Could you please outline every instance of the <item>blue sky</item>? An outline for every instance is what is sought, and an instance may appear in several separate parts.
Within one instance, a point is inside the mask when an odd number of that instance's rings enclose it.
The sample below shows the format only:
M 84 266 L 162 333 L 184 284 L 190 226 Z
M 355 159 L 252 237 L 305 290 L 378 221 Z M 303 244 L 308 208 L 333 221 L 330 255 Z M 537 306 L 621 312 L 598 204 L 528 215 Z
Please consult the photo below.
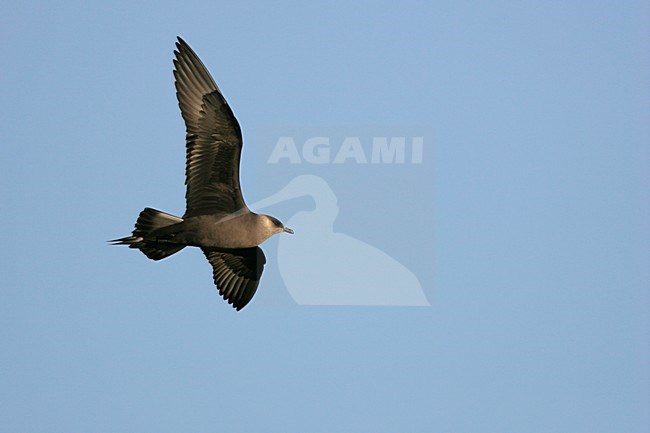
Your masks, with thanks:
M 647 2 L 442 2 L 277 3 L 156 2 L 6 2 L 0 7 L 1 63 L 0 136 L 5 154 L 0 160 L 0 189 L 3 248 L 0 253 L 0 427 L 10 432 L 362 432 L 646 432 L 650 426 L 649 201 L 649 14 Z M 268 261 L 260 289 L 251 304 L 238 314 L 220 299 L 212 284 L 210 267 L 198 250 L 187 250 L 156 264 L 135 251 L 105 245 L 105 240 L 129 234 L 138 212 L 147 205 L 176 214 L 183 214 L 184 129 L 174 94 L 171 59 L 176 35 L 181 35 L 203 58 L 243 128 L 242 185 L 249 204 L 276 192 L 298 175 L 317 175 L 336 193 L 338 213 L 333 230 L 384 251 L 416 275 L 431 307 L 304 306 L 294 303 L 278 268 L 278 238 L 263 245 Z M 333 153 L 347 136 L 359 136 L 365 145 L 374 135 L 425 137 L 421 164 L 313 164 L 267 163 L 279 136 L 331 136 Z M 284 222 L 315 203 L 303 196 L 267 210 Z

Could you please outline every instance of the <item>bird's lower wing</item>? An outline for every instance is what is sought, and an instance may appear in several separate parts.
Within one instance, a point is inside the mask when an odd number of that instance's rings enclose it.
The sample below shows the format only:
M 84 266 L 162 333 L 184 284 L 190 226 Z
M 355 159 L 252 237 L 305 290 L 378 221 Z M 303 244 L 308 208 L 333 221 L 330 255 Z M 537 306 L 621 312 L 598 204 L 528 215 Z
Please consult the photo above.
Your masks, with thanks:
M 257 290 L 266 259 L 262 249 L 258 247 L 241 249 L 218 249 L 202 248 L 203 252 L 213 268 L 213 278 L 221 296 L 238 311 L 247 305 Z

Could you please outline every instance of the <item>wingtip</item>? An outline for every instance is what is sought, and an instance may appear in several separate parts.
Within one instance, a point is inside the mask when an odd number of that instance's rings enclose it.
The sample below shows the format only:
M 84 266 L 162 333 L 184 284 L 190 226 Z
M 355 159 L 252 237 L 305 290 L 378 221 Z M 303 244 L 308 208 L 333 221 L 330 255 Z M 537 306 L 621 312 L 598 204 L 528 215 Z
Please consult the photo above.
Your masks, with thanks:
M 189 47 L 188 43 L 181 37 L 179 36 L 177 36 L 177 41 L 175 44 L 178 50 L 180 51 L 184 49 L 188 49 Z
M 175 44 L 176 50 L 174 50 L 174 55 L 176 59 L 176 60 L 180 60 L 182 57 L 186 57 L 189 53 L 193 53 L 192 49 L 191 48 L 187 42 L 179 36 L 177 36 L 177 41 Z
M 239 312 L 240 311 L 249 303 L 247 302 L 241 302 L 241 299 L 239 302 L 235 303 L 234 302 L 232 306 L 236 309 L 235 310 Z

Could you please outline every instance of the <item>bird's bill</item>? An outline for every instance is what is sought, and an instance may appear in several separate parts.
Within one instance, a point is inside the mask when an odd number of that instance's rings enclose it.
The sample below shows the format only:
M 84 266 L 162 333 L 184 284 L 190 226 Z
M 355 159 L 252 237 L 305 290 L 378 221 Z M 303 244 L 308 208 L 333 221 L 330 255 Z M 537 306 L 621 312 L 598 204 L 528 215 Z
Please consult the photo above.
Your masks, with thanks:
M 294 234 L 294 230 L 290 228 L 286 227 L 284 227 L 283 231 L 290 234 Z

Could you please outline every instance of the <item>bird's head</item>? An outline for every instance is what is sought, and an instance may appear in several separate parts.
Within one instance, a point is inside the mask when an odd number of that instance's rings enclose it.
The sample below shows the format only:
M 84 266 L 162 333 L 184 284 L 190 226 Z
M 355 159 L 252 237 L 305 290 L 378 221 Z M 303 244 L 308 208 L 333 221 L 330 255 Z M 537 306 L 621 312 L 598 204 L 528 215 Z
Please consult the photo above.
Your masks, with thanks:
M 295 232 L 289 228 L 284 226 L 284 224 L 277 219 L 271 216 L 267 215 L 263 215 L 265 223 L 270 232 L 274 234 L 284 232 L 291 234 Z

